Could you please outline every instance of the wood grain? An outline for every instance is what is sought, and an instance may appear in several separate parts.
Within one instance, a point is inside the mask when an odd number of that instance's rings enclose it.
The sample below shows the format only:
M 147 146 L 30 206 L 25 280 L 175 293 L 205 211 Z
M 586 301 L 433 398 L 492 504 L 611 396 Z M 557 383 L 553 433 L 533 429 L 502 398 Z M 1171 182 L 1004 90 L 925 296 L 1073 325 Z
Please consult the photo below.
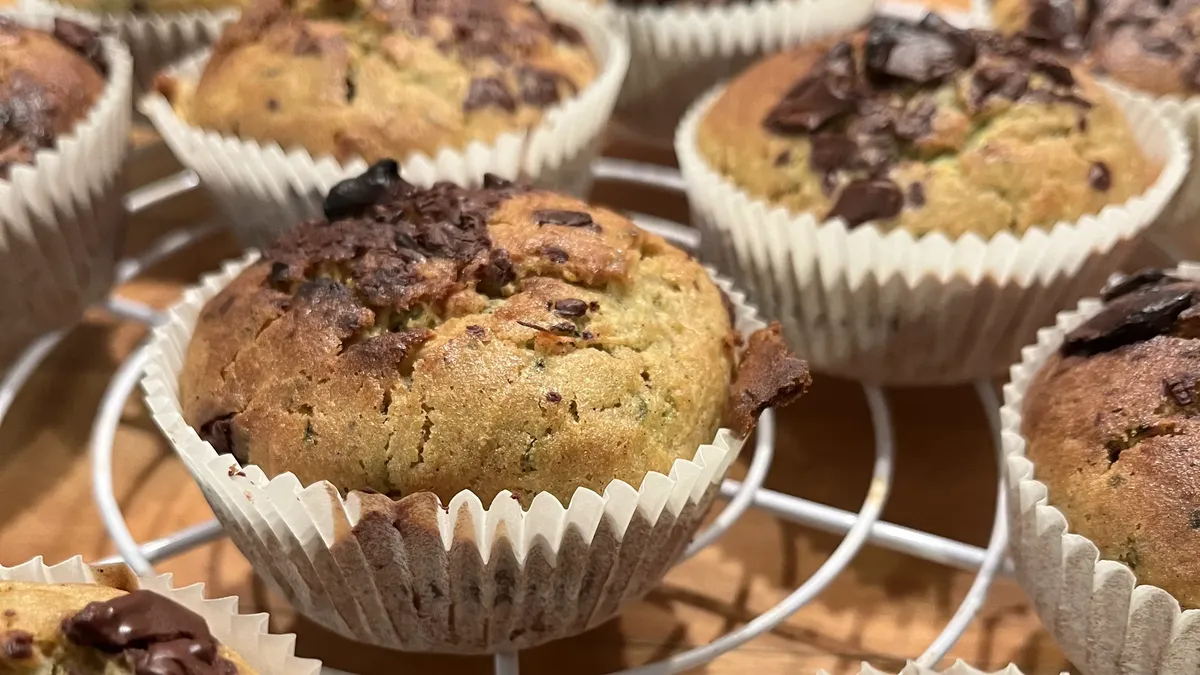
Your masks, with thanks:
M 78 554 L 92 560 L 113 553 L 93 504 L 87 450 L 92 416 L 115 369 L 145 336 L 145 329 L 95 314 L 72 332 L 25 387 L 0 433 L 0 563 L 12 565 L 41 554 L 52 563 Z M 613 621 L 584 635 L 522 654 L 522 672 L 591 675 L 649 662 L 713 640 L 752 619 L 812 576 L 840 539 L 752 511 L 715 545 L 675 570 L 660 589 Z M 933 641 L 964 595 L 974 575 L 868 546 L 820 597 L 770 633 L 716 660 L 701 673 L 774 675 L 828 669 L 834 672 L 854 672 L 862 660 L 894 671 Z M 979 545 L 985 544 L 993 515 L 997 471 L 982 409 L 968 388 L 897 389 L 887 392 L 896 422 L 897 469 L 885 519 Z M 809 396 L 783 418 L 768 487 L 844 508 L 858 509 L 870 477 L 873 442 L 862 392 L 855 384 L 820 377 Z M 491 673 L 489 659 L 399 654 L 348 643 L 293 615 L 278 596 L 254 576 L 246 561 L 229 542 L 220 540 L 160 565 L 181 583 L 205 582 L 210 596 L 240 595 L 243 610 L 271 610 L 273 630 L 298 633 L 298 651 L 343 669 L 363 673 L 435 672 L 457 674 Z M 128 401 L 116 439 L 115 489 L 134 536 L 143 541 L 210 518 L 211 511 L 134 396 Z M 991 669 L 1015 662 L 1027 673 L 1057 672 L 1068 666 L 1039 625 L 1029 603 L 1013 582 L 1001 579 L 951 656 Z M 186 285 L 238 251 L 231 237 L 223 233 L 167 261 L 118 292 L 161 308 L 169 305 Z M 205 196 L 197 193 L 140 215 L 129 224 L 128 249 L 135 253 L 160 233 L 213 214 Z M 678 218 L 684 214 L 682 201 L 615 186 L 599 186 L 597 200 Z M 160 146 L 141 151 L 133 169 L 137 183 L 171 171 L 175 163 Z M 615 147 L 617 154 L 645 158 L 644 151 Z

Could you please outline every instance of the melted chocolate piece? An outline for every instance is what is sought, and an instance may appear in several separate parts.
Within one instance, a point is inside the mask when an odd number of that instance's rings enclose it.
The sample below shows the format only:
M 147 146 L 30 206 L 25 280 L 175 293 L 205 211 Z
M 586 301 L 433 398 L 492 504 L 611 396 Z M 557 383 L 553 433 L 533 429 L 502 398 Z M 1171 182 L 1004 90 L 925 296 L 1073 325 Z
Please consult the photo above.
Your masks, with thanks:
M 108 65 L 104 55 L 101 39 L 96 32 L 77 23 L 63 19 L 55 18 L 52 33 L 54 37 L 81 55 L 92 63 L 101 74 L 108 75 Z
M 1073 0 L 1030 0 L 1031 4 L 1029 20 L 1024 32 L 1027 37 L 1059 46 L 1070 46 L 1077 29 L 1077 20 Z
M 32 658 L 34 651 L 34 635 L 26 631 L 18 630 L 12 630 L 5 633 L 0 639 L 0 653 L 7 659 L 19 660 Z
M 1157 286 L 1180 281 L 1181 280 L 1170 276 L 1159 269 L 1147 268 L 1131 274 L 1122 276 L 1106 285 L 1101 294 L 1102 301 L 1109 302 L 1122 296 L 1147 287 Z
M 539 225 L 556 225 L 570 227 L 591 227 L 595 225 L 590 213 L 565 210 L 538 210 L 533 213 L 534 221 Z
M 123 653 L 130 661 L 137 675 L 230 675 L 237 672 L 235 666 L 219 655 L 219 644 L 199 615 L 165 597 L 149 591 L 138 590 L 108 601 L 90 603 L 73 616 L 63 621 L 62 628 L 64 634 L 72 643 L 110 653 Z
M 1181 313 L 1191 307 L 1194 301 L 1193 291 L 1168 286 L 1147 288 L 1139 292 L 1120 296 L 1111 302 L 1095 316 L 1067 335 L 1061 350 L 1065 356 L 1080 355 L 1086 356 L 1113 350 L 1123 346 L 1145 341 L 1170 331 Z
M 199 432 L 200 437 L 211 444 L 217 454 L 232 454 L 242 465 L 248 461 L 247 452 L 241 452 L 234 441 L 233 424 L 234 412 L 213 419 L 201 425 Z
M 563 249 L 557 246 L 551 245 L 547 245 L 542 248 L 542 253 L 547 259 L 556 264 L 563 264 L 567 262 L 569 258 L 568 253 Z
M 826 215 L 826 219 L 843 218 L 850 228 L 867 222 L 892 218 L 900 213 L 904 204 L 904 196 L 898 185 L 889 179 L 864 179 L 854 180 L 845 186 L 830 212 Z
M 382 199 L 392 186 L 404 182 L 400 179 L 398 163 L 394 160 L 384 159 L 370 166 L 367 171 L 359 176 L 344 180 L 334 185 L 327 195 L 323 203 L 324 213 L 327 219 L 334 220 L 353 216 Z
M 847 135 L 840 133 L 823 133 L 812 136 L 812 147 L 810 157 L 810 167 L 816 172 L 823 174 L 830 174 L 846 168 L 854 167 L 858 160 L 858 146 Z
M 478 280 L 476 288 L 479 292 L 492 297 L 501 297 L 503 287 L 513 282 L 516 278 L 516 273 L 514 269 L 508 252 L 503 249 L 492 249 L 489 253 L 487 263 L 480 268 L 478 275 Z
M 919 24 L 879 16 L 872 21 L 865 48 L 866 73 L 876 82 L 885 82 L 890 78 L 923 85 L 940 81 L 950 75 L 971 65 L 975 58 L 975 44 L 967 37 L 951 27 L 935 15 L 930 15 Z
M 1111 187 L 1111 173 L 1107 165 L 1102 162 L 1096 162 L 1091 165 L 1089 172 L 1089 183 L 1092 188 L 1101 192 L 1107 192 Z
M 565 318 L 576 318 L 584 316 L 588 310 L 588 303 L 578 299 L 569 299 L 556 300 L 553 304 L 553 310 L 555 314 Z
M 764 121 L 765 127 L 783 135 L 814 132 L 834 118 L 854 109 L 857 98 L 853 52 L 849 43 L 841 42 L 832 48 L 814 74 L 796 84 L 768 114 Z
M 468 92 L 463 102 L 463 111 L 468 112 L 491 106 L 498 107 L 510 113 L 516 111 L 516 102 L 501 79 L 488 77 L 473 79 L 469 86 Z
M 1030 73 L 1019 64 L 1011 62 L 999 62 L 982 65 L 976 70 L 972 79 L 969 104 L 972 108 L 979 109 L 989 97 L 994 95 L 1014 101 L 1024 95 L 1028 87 Z

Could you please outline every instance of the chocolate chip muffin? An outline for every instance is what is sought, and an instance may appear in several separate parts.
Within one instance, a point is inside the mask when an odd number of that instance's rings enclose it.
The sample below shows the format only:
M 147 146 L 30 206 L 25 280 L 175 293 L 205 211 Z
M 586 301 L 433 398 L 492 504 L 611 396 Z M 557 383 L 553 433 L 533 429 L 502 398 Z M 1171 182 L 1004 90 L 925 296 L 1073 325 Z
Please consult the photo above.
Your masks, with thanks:
M 940 232 L 948 235 L 1014 233 L 1081 218 L 1144 192 L 1159 172 L 1138 147 L 1120 110 L 1089 76 L 1024 40 L 984 32 L 957 30 L 933 13 L 918 22 L 878 16 L 862 31 L 829 43 L 802 47 L 773 56 L 748 70 L 720 95 L 699 125 L 697 142 L 704 159 L 741 189 L 772 204 L 822 219 L 842 218 L 851 228 L 870 221 L 883 229 L 903 228 L 917 234 Z
M 1082 60 L 1093 70 L 1128 86 L 1160 96 L 1174 94 L 1190 96 L 1200 92 L 1200 1 L 1194 0 L 1055 0 L 996 0 L 992 9 L 994 23 L 998 30 L 1023 36 Z
M 1200 430 L 1197 382 L 1200 378 L 1200 283 L 1178 279 L 1151 269 L 1126 278 L 1104 290 L 1104 309 L 1066 336 L 1062 349 L 1042 369 L 1026 395 L 1023 413 L 1026 454 L 1035 465 L 1036 477 L 1046 484 L 1050 503 L 1064 512 L 1071 530 L 1095 542 L 1103 557 L 1124 562 L 1135 572 L 1140 583 L 1157 585 L 1174 595 L 1185 608 L 1200 608 L 1200 565 L 1195 554 L 1200 548 Z
M 57 18 L 50 33 L 23 26 L 0 16 L 0 179 L 7 178 L 14 165 L 32 163 L 38 150 L 53 147 L 57 138 L 70 132 L 78 122 L 85 118 L 104 90 L 107 67 L 98 36 L 91 29 Z
M 123 591 L 99 585 L 81 584 L 45 584 L 0 581 L 0 673 L 7 675 L 32 675 L 46 673 L 68 673 L 75 675 L 253 675 L 254 671 L 237 656 L 218 642 L 201 616 L 165 597 L 146 590 Z
M 600 491 L 615 478 L 638 486 L 649 471 L 668 473 L 676 458 L 691 459 L 723 423 L 746 435 L 761 409 L 799 397 L 809 383 L 806 365 L 788 354 L 776 328 L 755 333 L 738 363 L 728 302 L 700 264 L 618 214 L 557 194 L 523 187 L 489 176 L 481 189 L 465 189 L 444 182 L 419 190 L 399 178 L 395 161 L 384 161 L 332 190 L 325 203 L 327 220 L 306 223 L 287 233 L 205 307 L 198 320 L 179 380 L 184 418 L 218 449 L 274 475 L 291 471 L 305 484 L 325 479 L 343 490 L 370 490 L 396 497 L 430 491 L 444 500 L 471 489 L 487 503 L 503 489 L 523 499 L 545 491 L 566 502 L 578 487 Z
M 382 3 L 348 0 L 293 1 L 261 0 L 223 34 L 194 89 L 182 82 L 161 81 L 160 88 L 185 122 L 208 130 L 344 159 L 361 156 L 369 161 L 418 153 L 433 155 L 443 148 L 462 149 L 473 141 L 490 142 L 503 133 L 535 127 L 548 108 L 571 96 L 596 78 L 596 65 L 579 32 L 546 16 L 530 0 L 418 0 L 412 3 Z

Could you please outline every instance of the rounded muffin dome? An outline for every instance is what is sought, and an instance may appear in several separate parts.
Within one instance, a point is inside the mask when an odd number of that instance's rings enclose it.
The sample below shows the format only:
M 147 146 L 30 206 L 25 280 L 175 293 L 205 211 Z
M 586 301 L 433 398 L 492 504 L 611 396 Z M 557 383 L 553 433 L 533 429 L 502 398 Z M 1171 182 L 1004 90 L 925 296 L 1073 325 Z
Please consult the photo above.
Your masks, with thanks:
M 1050 503 L 1064 512 L 1071 530 L 1095 542 L 1103 557 L 1124 562 L 1136 573 L 1139 583 L 1157 585 L 1175 596 L 1185 608 L 1200 608 L 1200 567 L 1196 554 L 1200 547 L 1200 343 L 1200 283 L 1173 278 L 1155 270 L 1128 277 L 1105 291 L 1103 310 L 1066 335 L 1062 349 L 1040 370 L 1024 401 L 1022 434 L 1027 440 L 1026 455 L 1036 466 L 1036 477 L 1046 484 Z
M 1135 141 L 1122 114 L 1092 78 L 1025 42 L 982 31 L 958 30 L 931 13 L 918 23 L 877 16 L 866 29 L 839 40 L 780 53 L 749 69 L 722 92 L 700 122 L 697 143 L 706 161 L 751 196 L 821 219 L 842 218 L 851 227 L 870 222 L 884 228 L 958 235 L 972 232 L 985 236 L 1074 221 L 1142 193 L 1158 175 Z
M 805 366 L 786 353 L 776 329 L 752 336 L 739 369 L 734 348 L 738 340 L 725 298 L 700 264 L 618 214 L 564 196 L 519 186 L 489 176 L 483 188 L 467 189 L 444 183 L 419 190 L 396 176 L 396 163 L 388 161 L 333 189 L 325 203 L 329 220 L 308 222 L 285 235 L 207 305 L 200 316 L 179 381 L 185 419 L 217 448 L 274 474 L 291 471 L 305 484 L 326 479 L 342 490 L 373 490 L 395 497 L 429 491 L 444 499 L 471 489 L 486 501 L 504 489 L 524 498 L 545 490 L 566 501 L 578 487 L 600 491 L 615 478 L 638 486 L 648 471 L 668 472 L 675 459 L 691 459 L 700 445 L 711 442 L 723 419 L 745 434 L 762 407 L 799 395 L 809 383 Z
M 490 142 L 502 133 L 535 127 L 547 109 L 588 85 L 596 76 L 596 65 L 579 32 L 548 17 L 530 0 L 418 0 L 412 3 L 363 0 L 260 0 L 226 31 L 215 46 L 199 82 L 193 85 L 165 80 L 161 87 L 182 120 L 205 129 L 344 159 L 361 156 L 369 161 L 418 153 L 433 155 L 443 148 L 462 149 L 473 141 Z

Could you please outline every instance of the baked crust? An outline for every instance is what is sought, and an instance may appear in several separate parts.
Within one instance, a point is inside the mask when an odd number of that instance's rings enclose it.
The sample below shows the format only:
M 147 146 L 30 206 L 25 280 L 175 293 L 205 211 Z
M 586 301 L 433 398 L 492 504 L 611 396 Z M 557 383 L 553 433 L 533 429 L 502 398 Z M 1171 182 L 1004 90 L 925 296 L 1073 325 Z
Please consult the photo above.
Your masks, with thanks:
M 712 440 L 731 397 L 737 338 L 721 292 L 698 263 L 620 215 L 564 196 L 490 180 L 487 188 L 467 190 L 444 183 L 420 191 L 397 178 L 394 164 L 374 168 L 349 189 L 335 188 L 325 205 L 335 219 L 303 224 L 278 242 L 209 303 L 201 313 L 179 381 L 184 415 L 217 448 L 274 475 L 290 471 L 306 484 L 326 479 L 342 490 L 373 490 L 394 497 L 430 491 L 445 501 L 467 488 L 487 499 L 507 489 L 523 499 L 545 490 L 566 502 L 578 487 L 601 491 L 614 478 L 638 485 L 649 471 L 669 472 L 672 463 Z M 771 336 L 749 342 L 756 367 L 746 369 L 739 385 L 738 426 L 746 432 L 760 408 L 797 396 L 809 383 L 807 368 L 779 347 L 777 326 Z M 342 199 L 376 189 L 359 207 Z
M 370 161 L 420 152 L 432 156 L 444 148 L 463 149 L 472 141 L 491 142 L 502 133 L 530 128 L 539 123 L 546 109 L 587 86 L 596 76 L 596 65 L 577 31 L 547 17 L 529 0 L 422 0 L 412 3 L 330 0 L 260 0 L 223 33 L 195 90 L 181 82 L 163 82 L 160 87 L 185 122 L 217 132 L 345 159 L 360 156 Z
M 697 132 L 700 153 L 718 171 L 753 196 L 798 213 L 812 213 L 819 219 L 843 217 L 851 227 L 870 221 L 884 229 L 904 228 L 916 234 L 940 232 L 953 236 L 971 233 L 987 236 L 1074 220 L 1143 193 L 1158 173 L 1138 147 L 1123 116 L 1103 90 L 1084 71 L 1065 67 L 1056 57 L 1022 42 L 979 31 L 958 31 L 931 15 L 918 24 L 877 16 L 866 31 L 780 53 L 757 64 L 733 81 L 705 115 Z

